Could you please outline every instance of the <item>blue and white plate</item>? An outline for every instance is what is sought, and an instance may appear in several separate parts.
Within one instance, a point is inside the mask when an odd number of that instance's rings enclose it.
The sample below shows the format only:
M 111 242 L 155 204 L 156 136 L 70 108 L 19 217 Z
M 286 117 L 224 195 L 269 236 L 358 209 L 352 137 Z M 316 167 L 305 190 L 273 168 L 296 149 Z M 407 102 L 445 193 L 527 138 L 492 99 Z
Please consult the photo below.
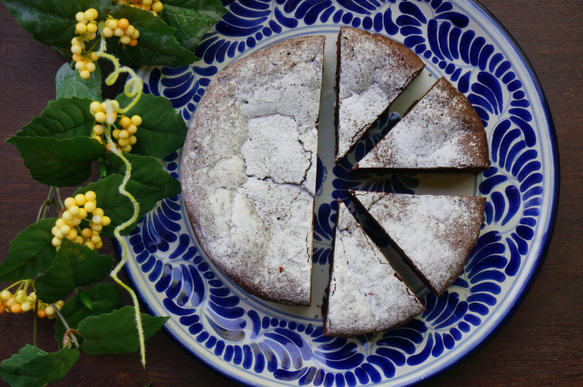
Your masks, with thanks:
M 490 148 L 491 168 L 480 176 L 466 176 L 405 174 L 372 178 L 365 182 L 356 181 L 327 160 L 328 149 L 320 148 L 319 188 L 315 213 L 314 304 L 311 308 L 285 307 L 259 300 L 243 292 L 212 265 L 197 245 L 179 196 L 167 199 L 146 215 L 135 232 L 127 238 L 132 250 L 127 269 L 132 281 L 153 314 L 171 316 L 165 329 L 188 351 L 229 378 L 249 385 L 312 385 L 317 386 L 404 385 L 422 381 L 456 364 L 487 340 L 511 314 L 528 289 L 540 267 L 551 236 L 558 193 L 558 161 L 553 127 L 543 93 L 524 55 L 498 23 L 476 2 L 461 0 L 358 1 L 352 0 L 245 0 L 226 3 L 230 11 L 206 37 L 196 52 L 201 61 L 184 68 L 148 68 L 141 71 L 148 92 L 168 98 L 188 123 L 211 77 L 230 62 L 282 39 L 309 34 L 323 34 L 332 40 L 341 26 L 350 26 L 382 34 L 406 44 L 427 63 L 427 71 L 436 79 L 444 75 L 470 99 L 486 127 Z M 487 197 L 486 216 L 480 239 L 461 276 L 441 299 L 419 289 L 427 310 L 405 326 L 377 334 L 350 339 L 323 337 L 320 306 L 327 278 L 333 231 L 334 197 L 341 196 L 349 189 L 370 187 L 399 192 L 450 192 Z M 179 178 L 180 153 L 165 158 L 167 171 Z M 322 122 L 324 133 L 331 123 Z

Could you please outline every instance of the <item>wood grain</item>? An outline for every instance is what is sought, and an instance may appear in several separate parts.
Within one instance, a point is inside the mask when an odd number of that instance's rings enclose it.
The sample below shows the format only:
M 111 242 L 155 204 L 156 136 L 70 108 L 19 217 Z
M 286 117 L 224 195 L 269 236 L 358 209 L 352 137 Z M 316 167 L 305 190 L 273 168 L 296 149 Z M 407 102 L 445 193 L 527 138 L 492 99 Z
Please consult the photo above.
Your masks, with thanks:
M 554 118 L 561 162 L 561 193 L 554 235 L 543 266 L 530 291 L 515 313 L 493 338 L 463 363 L 427 382 L 431 386 L 551 385 L 583 385 L 583 260 L 581 256 L 583 211 L 579 201 L 583 193 L 581 184 L 583 152 L 583 47 L 579 39 L 583 36 L 583 2 L 576 0 L 481 0 L 482 4 L 502 23 L 524 51 L 541 82 Z M 55 96 L 54 76 L 64 61 L 57 53 L 35 41 L 16 23 L 0 3 L 0 136 L 3 141 L 39 114 Z M 189 355 L 168 336 L 161 332 L 148 341 L 148 366 L 143 370 L 136 355 L 83 356 L 70 374 L 53 386 L 145 386 L 172 386 L 195 385 L 200 387 L 232 384 L 225 377 L 208 368 Z M 38 207 L 47 194 L 47 188 L 33 181 L 22 163 L 16 150 L 2 141 L 0 147 L 0 260 L 6 256 L 9 243 L 19 231 L 35 221 Z M 30 316 L 2 314 L 0 318 L 0 360 L 7 358 L 32 339 L 32 320 Z M 39 330 L 39 346 L 49 352 L 56 349 L 52 326 L 43 321 Z M 108 252 L 114 253 L 109 243 Z

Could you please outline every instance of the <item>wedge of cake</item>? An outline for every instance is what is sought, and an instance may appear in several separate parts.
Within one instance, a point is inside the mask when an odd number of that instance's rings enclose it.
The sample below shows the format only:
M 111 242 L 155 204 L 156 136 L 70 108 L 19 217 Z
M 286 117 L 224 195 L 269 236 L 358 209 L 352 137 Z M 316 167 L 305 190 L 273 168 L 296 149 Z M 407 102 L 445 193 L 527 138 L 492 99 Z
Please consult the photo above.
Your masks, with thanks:
M 229 278 L 249 293 L 268 300 L 286 304 L 310 305 L 313 232 L 312 224 L 317 162 L 318 124 L 323 64 L 324 36 L 307 36 L 282 41 L 243 58 L 224 68 L 212 79 L 193 116 L 183 151 L 180 175 L 185 208 L 198 243 L 212 262 Z
M 393 169 L 422 171 L 428 170 L 478 172 L 487 169 L 489 164 L 488 144 L 484 128 L 478 115 L 466 97 L 445 78 L 440 78 L 430 89 L 383 138 L 375 147 L 360 160 L 355 168 Z
M 399 251 L 431 291 L 438 296 L 442 295 L 461 273 L 467 259 L 477 242 L 484 217 L 485 198 L 481 197 L 437 195 L 420 195 L 385 193 L 358 192 L 353 195 L 376 221 L 384 231 L 391 244 Z
M 323 328 L 326 336 L 350 337 L 384 330 L 402 325 L 423 311 L 424 307 L 413 293 L 405 284 L 391 266 L 383 254 L 363 230 L 345 205 L 339 202 L 334 245 L 334 255 L 331 263 L 327 302 L 325 303 Z
M 338 67 L 337 72 L 337 90 L 338 96 L 336 116 L 337 143 L 336 160 L 340 160 L 361 137 L 376 119 L 380 115 L 385 112 L 393 101 L 422 70 L 425 65 L 419 57 L 404 45 L 384 36 L 349 27 L 341 27 L 337 42 Z

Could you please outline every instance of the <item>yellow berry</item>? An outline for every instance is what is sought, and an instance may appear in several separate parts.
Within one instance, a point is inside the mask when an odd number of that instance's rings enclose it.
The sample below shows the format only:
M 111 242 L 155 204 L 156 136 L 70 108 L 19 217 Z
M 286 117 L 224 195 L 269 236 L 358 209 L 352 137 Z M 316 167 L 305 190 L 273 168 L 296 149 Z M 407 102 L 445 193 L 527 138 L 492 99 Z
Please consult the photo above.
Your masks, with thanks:
M 105 36 L 107 38 L 111 38 L 114 34 L 114 30 L 108 27 L 104 27 L 102 31 L 104 37 Z
M 135 31 L 132 36 L 132 38 L 137 39 L 140 37 L 140 33 L 138 29 L 135 29 Z
M 0 292 L 0 299 L 3 301 L 5 301 L 11 298 L 12 297 L 12 293 L 8 290 L 7 289 Z
M 80 194 L 75 195 L 74 200 L 75 198 L 76 204 L 77 206 L 81 206 L 86 202 L 86 198 L 85 195 L 80 193 Z
M 65 237 L 71 241 L 75 241 L 78 235 L 78 233 L 77 229 L 73 228 Z
M 94 51 L 90 53 L 90 59 L 94 62 L 98 60 L 99 58 L 99 54 L 96 52 Z
M 87 32 L 87 28 L 86 24 L 80 22 L 76 24 L 76 32 L 81 35 L 86 33 Z
M 32 309 L 32 305 L 30 303 L 26 302 L 21 304 L 21 311 L 23 312 L 27 312 L 31 310 Z
M 77 217 L 79 220 L 84 219 L 86 218 L 88 214 L 87 213 L 87 209 L 86 211 L 84 207 L 83 208 L 79 208 L 79 212 L 77 216 Z
M 41 319 L 46 317 L 46 313 L 45 310 L 41 309 L 40 308 L 37 312 L 37 316 Z
M 52 245 L 55 247 L 59 247 L 61 244 L 62 242 L 63 241 L 55 236 L 52 240 Z
M 20 313 L 22 310 L 21 304 L 16 303 L 11 306 L 10 307 L 10 312 L 16 314 Z
M 93 191 L 87 191 L 86 193 L 85 191 L 85 196 L 86 200 L 91 201 L 95 201 L 96 199 L 96 193 Z
M 113 31 L 118 27 L 118 21 L 115 19 L 108 19 L 105 24 L 106 26 L 107 27 Z
M 135 27 L 131 25 L 129 25 L 127 29 L 125 31 L 125 35 L 131 37 L 135 31 Z
M 66 221 L 71 221 L 73 218 L 69 210 L 65 210 L 60 217 Z
M 101 111 L 100 111 L 95 114 L 95 120 L 99 123 L 103 123 L 105 122 L 107 117 L 105 113 Z
M 102 226 L 106 226 L 105 227 L 109 225 L 110 223 L 111 225 L 111 218 L 107 216 L 102 216 L 102 223 L 101 221 Z
M 71 197 L 69 197 L 65 199 L 64 204 L 66 208 L 70 208 L 72 206 L 76 204 L 75 201 L 75 199 Z
M 118 20 L 118 28 L 125 30 L 129 27 L 130 23 L 129 23 L 128 19 L 124 18 L 122 18 Z
M 119 137 L 120 131 L 119 129 L 114 129 L 112 132 L 112 136 L 116 139 L 120 138 Z
M 129 139 L 125 138 L 124 140 L 124 138 L 120 138 L 118 141 L 119 146 L 123 148 L 124 147 L 125 147 L 129 145 Z
M 59 230 L 59 232 L 63 235 L 68 235 L 71 231 L 71 227 L 68 225 L 63 225 Z
M 82 60 L 83 61 L 77 61 L 75 64 L 76 71 L 77 70 L 81 72 L 81 71 L 85 70 L 86 66 L 86 62 Z
M 90 105 L 90 111 L 93 115 L 94 114 L 103 110 L 102 104 L 101 103 L 97 101 L 93 101 Z
M 118 37 L 120 37 L 124 36 L 124 31 L 120 28 L 119 27 L 114 30 L 114 35 Z
M 55 315 L 55 311 L 53 307 L 51 305 L 47 305 L 45 309 L 45 312 L 48 318 L 50 318 Z
M 125 139 L 129 138 L 130 134 L 129 131 L 124 129 L 125 130 L 120 130 L 119 134 L 119 138 L 121 139 Z
M 75 206 L 73 206 L 68 210 L 70 214 L 74 217 L 78 215 L 79 213 L 79 208 L 76 204 Z
M 91 77 L 91 73 L 87 70 L 84 70 L 80 71 L 80 77 L 85 80 L 87 80 Z
M 127 129 L 132 123 L 132 121 L 129 117 L 125 116 L 123 116 L 120 120 L 120 124 L 122 127 Z
M 84 208 L 88 213 L 92 213 L 96 208 L 96 203 L 93 199 L 93 201 L 87 201 L 84 206 Z
M 77 12 L 75 16 L 77 22 L 82 23 L 85 21 L 85 16 L 84 12 Z
M 92 223 L 91 226 L 92 230 L 100 232 L 103 228 L 103 225 L 102 224 L 98 224 Z
M 160 1 L 156 1 L 158 2 L 153 3 L 152 7 L 152 11 L 156 12 L 157 13 L 162 11 L 163 9 L 163 5 Z
M 129 126 L 129 128 L 127 128 L 127 130 L 130 135 L 132 135 L 136 133 L 138 128 L 137 127 L 137 126 L 132 124 L 132 125 Z
M 129 139 L 129 144 L 131 145 L 135 145 L 137 141 L 137 137 L 132 135 Z
M 92 238 L 91 237 L 93 234 L 92 230 L 89 228 L 84 228 L 81 233 L 82 237 L 86 239 Z
M 74 240 L 73 242 L 79 244 L 83 244 L 84 242 L 84 241 L 83 237 L 78 235 Z
M 83 244 L 87 247 L 92 250 L 96 249 L 95 248 L 95 246 L 91 241 L 87 241 Z
M 141 116 L 137 115 L 133 115 L 131 118 L 132 124 L 134 124 L 136 126 L 140 126 L 142 124 L 142 120 Z
M 96 66 L 95 63 L 91 62 L 88 62 L 86 65 L 86 70 L 92 73 L 93 72 L 96 70 Z
M 93 132 L 98 135 L 102 135 L 104 132 L 104 128 L 103 126 L 98 124 L 93 127 Z
M 91 34 L 93 34 L 97 32 L 97 24 L 93 23 L 89 23 L 88 25 L 87 23 L 87 32 Z
M 71 48 L 71 53 L 74 54 L 81 54 L 82 52 L 82 47 L 79 45 L 73 45 Z
M 94 244 L 95 247 L 101 240 L 101 237 L 99 235 L 95 235 L 91 237 L 90 242 Z

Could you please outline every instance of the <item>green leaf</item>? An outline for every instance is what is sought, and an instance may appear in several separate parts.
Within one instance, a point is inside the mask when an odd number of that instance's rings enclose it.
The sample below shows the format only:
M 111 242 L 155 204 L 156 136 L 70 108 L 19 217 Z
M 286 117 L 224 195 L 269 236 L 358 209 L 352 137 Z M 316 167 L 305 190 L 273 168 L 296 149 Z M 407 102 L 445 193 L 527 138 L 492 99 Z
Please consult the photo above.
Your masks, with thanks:
M 168 99 L 150 94 L 143 94 L 139 101 L 130 111 L 127 115 L 132 115 L 136 114 L 142 116 L 142 125 L 140 125 L 136 134 L 137 139 L 137 143 L 132 146 L 132 153 L 155 157 L 163 157 L 175 151 L 183 146 L 186 137 L 187 129 L 186 125 L 181 117 L 174 109 L 171 102 Z M 121 93 L 117 98 L 121 106 L 126 106 L 130 101 L 128 97 Z
M 80 323 L 78 327 L 78 331 L 83 337 L 83 342 L 81 347 L 87 354 L 94 355 L 109 353 L 130 353 L 139 350 L 139 340 L 138 331 L 136 327 L 135 312 L 134 308 L 130 306 L 126 306 L 113 312 L 96 316 L 89 316 Z M 168 319 L 168 317 L 155 317 L 142 313 L 141 317 L 144 334 L 146 339 L 155 334 L 164 324 Z
M 123 303 L 123 293 L 117 285 L 110 283 L 101 283 L 89 289 L 83 294 L 91 301 L 92 309 L 88 309 L 80 298 L 80 292 L 75 296 L 68 299 L 59 312 L 67 322 L 70 328 L 76 329 L 81 321 L 88 317 L 93 315 L 97 316 L 101 314 L 111 312 L 122 307 Z M 64 326 L 58 318 L 55 324 L 55 337 L 60 346 L 62 346 L 62 340 L 66 330 Z M 77 336 L 78 340 L 81 341 L 82 337 Z
M 175 35 L 175 30 L 167 25 L 162 19 L 148 12 L 128 6 L 120 6 L 112 9 L 112 15 L 117 18 L 127 18 L 131 24 L 140 31 L 140 35 L 137 46 L 133 47 L 125 46 L 119 43 L 119 38 L 115 37 L 107 39 L 107 52 L 117 57 L 122 63 L 132 65 L 149 65 L 182 66 L 188 65 L 194 62 L 198 59 L 193 53 L 183 48 L 178 41 Z
M 5 382 L 9 383 L 12 387 L 33 387 L 42 386 L 46 384 L 60 379 L 66 375 L 79 358 L 80 353 L 78 349 L 74 348 L 65 348 L 53 353 L 48 353 L 34 346 L 28 344 L 17 353 L 0 364 L 0 374 Z
M 53 303 L 62 299 L 68 295 L 77 287 L 91 284 L 99 281 L 106 277 L 111 271 L 113 262 L 113 257 L 106 255 L 102 255 L 95 251 L 85 246 L 72 242 L 67 239 L 63 239 L 62 243 L 53 263 L 43 275 L 38 277 L 35 281 L 35 287 L 38 297 L 46 303 Z
M 166 172 L 160 162 L 152 157 L 129 154 L 125 154 L 132 167 L 131 177 L 127 184 L 126 189 L 139 203 L 138 221 L 155 206 L 157 202 L 165 198 L 179 194 L 181 190 L 180 183 Z M 90 184 L 78 190 L 75 194 L 84 193 L 91 190 L 96 193 L 98 206 L 103 209 L 105 214 L 111 218 L 111 224 L 103 228 L 101 236 L 114 236 L 113 231 L 117 225 L 122 224 L 133 216 L 133 208 L 129 199 L 119 193 L 118 187 L 122 182 L 126 168 L 124 163 L 114 154 L 108 154 L 107 159 L 111 175 L 106 178 Z M 127 235 L 134 229 L 135 225 L 124 230 L 122 234 Z
M 15 135 L 10 137 L 7 141 L 18 149 L 25 165 L 29 170 L 33 179 L 45 184 L 59 187 L 79 185 L 91 176 L 91 164 L 105 153 L 105 146 L 96 140 L 89 138 L 94 124 L 94 119 L 89 110 L 91 99 L 63 98 L 50 102 L 40 116 L 34 119 Z
M 97 141 L 88 137 L 77 137 L 60 140 L 52 138 L 11 136 L 7 141 L 18 149 L 26 167 L 28 168 L 32 178 L 37 181 L 48 186 L 65 187 L 78 186 L 89 178 L 92 172 L 91 167 L 93 162 L 105 153 L 105 146 Z
M 71 98 L 61 98 L 56 100 L 50 101 L 42 112 L 40 117 L 35 118 L 21 129 L 16 135 L 18 137 L 37 137 L 61 139 L 73 138 L 79 136 L 90 136 L 95 122 L 93 115 L 90 112 L 91 99 L 73 97 Z
M 207 31 L 219 21 L 228 11 L 219 0 L 167 0 L 163 2 L 164 8 L 160 15 L 165 20 L 168 25 L 176 30 L 176 36 L 182 46 L 187 49 L 194 52 L 196 48 Z
M 2 0 L 12 15 L 21 27 L 33 35 L 33 37 L 41 43 L 47 45 L 70 49 L 71 40 L 75 35 L 75 24 L 76 26 L 75 14 L 80 11 L 84 11 L 91 7 L 96 8 L 99 12 L 100 16 L 108 14 L 112 6 L 112 0 Z
M 72 68 L 67 62 L 61 66 L 56 75 L 56 96 L 57 100 L 61 98 L 70 98 L 75 97 L 82 98 L 86 98 L 92 101 L 102 101 L 101 92 L 101 71 L 99 67 L 93 72 L 91 77 L 87 80 L 82 79 L 78 71 Z
M 48 218 L 31 225 L 19 233 L 16 237 L 10 244 L 7 258 L 0 264 L 0 282 L 10 282 L 28 279 L 32 278 L 50 266 L 56 254 L 56 251 L 52 244 L 53 235 L 51 231 L 56 222 L 56 218 Z

